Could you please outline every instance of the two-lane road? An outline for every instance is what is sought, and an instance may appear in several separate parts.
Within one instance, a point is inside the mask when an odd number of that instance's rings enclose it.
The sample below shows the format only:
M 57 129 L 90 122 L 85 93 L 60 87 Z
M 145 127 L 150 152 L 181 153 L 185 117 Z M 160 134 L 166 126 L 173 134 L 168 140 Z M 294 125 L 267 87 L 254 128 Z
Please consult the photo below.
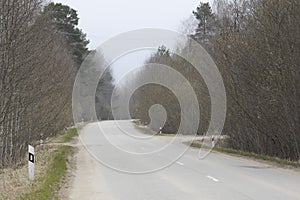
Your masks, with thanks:
M 251 160 L 226 155 L 219 153 L 211 153 L 203 160 L 198 159 L 198 149 L 189 148 L 185 153 L 186 146 L 182 144 L 182 137 L 175 139 L 157 136 L 152 137 L 141 133 L 128 121 L 105 121 L 87 125 L 81 130 L 80 135 L 82 141 L 85 145 L 77 155 L 77 168 L 69 195 L 70 199 L 131 200 L 171 200 L 228 199 L 232 200 L 253 199 L 280 199 L 285 200 L 300 199 L 300 173 L 294 171 L 277 168 Z

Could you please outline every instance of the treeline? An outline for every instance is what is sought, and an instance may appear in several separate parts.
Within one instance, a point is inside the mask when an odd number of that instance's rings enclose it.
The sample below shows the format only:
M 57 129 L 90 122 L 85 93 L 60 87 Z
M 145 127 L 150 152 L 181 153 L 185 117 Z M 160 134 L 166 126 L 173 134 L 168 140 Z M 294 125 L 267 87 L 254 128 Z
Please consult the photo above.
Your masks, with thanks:
M 295 161 L 299 160 L 300 130 L 300 10 L 300 2 L 296 0 L 219 0 L 214 2 L 214 9 L 207 3 L 202 3 L 192 12 L 198 25 L 190 36 L 199 42 L 210 54 L 214 59 L 222 75 L 226 89 L 227 97 L 227 116 L 223 133 L 229 136 L 227 146 L 235 149 L 278 157 Z M 136 92 L 132 98 L 131 112 L 134 117 L 139 118 L 145 123 L 149 122 L 148 109 L 153 104 L 162 102 L 168 112 L 168 119 L 163 131 L 169 133 L 175 132 L 180 122 L 180 108 L 176 99 L 167 89 L 161 87 L 148 85 Z M 168 65 L 180 72 L 189 80 L 197 95 L 201 112 L 201 122 L 197 134 L 205 134 L 210 118 L 210 97 L 204 82 L 190 65 L 171 52 L 164 48 L 160 48 L 146 63 L 159 63 Z M 182 51 L 189 49 L 189 42 L 178 48 Z M 146 68 L 136 77 L 137 80 L 141 76 L 145 76 Z
M 88 51 L 86 47 L 88 43 L 83 33 L 76 27 L 78 23 L 78 19 L 76 11 L 66 6 L 59 4 L 47 4 L 42 0 L 28 0 L 24 1 L 14 0 L 0 0 L 0 99 L 0 167 L 11 166 L 15 166 L 23 159 L 26 152 L 28 144 L 34 144 L 39 140 L 40 134 L 44 134 L 44 138 L 55 135 L 65 127 L 72 124 L 71 100 L 73 83 L 79 66 L 82 59 Z M 55 15 L 58 11 L 61 15 Z
M 199 125 L 198 132 L 200 135 L 207 131 L 210 117 L 210 100 L 208 94 L 208 90 L 204 81 L 201 76 L 195 68 L 181 57 L 169 51 L 165 46 L 161 46 L 156 53 L 151 56 L 146 62 L 142 70 L 138 72 L 131 83 L 127 83 L 127 87 L 135 87 L 144 80 L 150 77 L 153 80 L 165 80 L 172 84 L 168 88 L 159 84 L 147 84 L 136 90 L 131 98 L 130 105 L 130 111 L 133 118 L 139 119 L 157 132 L 161 126 L 164 133 L 176 133 L 181 125 L 187 124 L 184 129 L 180 130 L 180 134 L 196 134 L 192 131 L 197 120 L 192 117 L 199 115 L 199 108 L 201 121 Z M 155 110 L 151 117 L 148 113 L 150 107 L 156 104 L 158 104 L 163 106 L 167 115 L 165 125 L 161 124 L 164 120 L 158 118 L 165 115 L 158 110 Z M 168 73 L 164 73 L 159 69 L 162 65 L 171 67 L 182 75 L 186 80 L 178 77 L 170 71 Z M 188 87 L 189 83 L 197 96 L 198 106 L 197 102 L 193 103 L 193 96 L 190 91 L 187 91 Z M 187 105 L 189 108 L 182 114 L 181 105 Z

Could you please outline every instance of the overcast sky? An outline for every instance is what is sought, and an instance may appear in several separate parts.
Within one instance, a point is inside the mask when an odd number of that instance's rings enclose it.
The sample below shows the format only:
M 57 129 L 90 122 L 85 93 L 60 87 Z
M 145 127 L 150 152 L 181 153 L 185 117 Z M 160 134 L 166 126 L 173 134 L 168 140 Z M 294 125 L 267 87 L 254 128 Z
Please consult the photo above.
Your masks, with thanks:
M 79 26 L 87 36 L 90 41 L 89 48 L 95 49 L 106 40 L 113 36 L 123 32 L 129 31 L 142 28 L 163 28 L 178 31 L 182 22 L 191 16 L 193 11 L 200 3 L 200 1 L 205 2 L 210 0 L 56 0 L 53 2 L 59 2 L 68 5 L 77 11 L 80 19 L 79 22 Z M 145 58 L 149 55 L 149 52 L 137 52 L 134 54 L 126 55 L 127 57 L 120 58 L 117 62 L 114 63 L 113 69 L 116 80 L 121 77 L 129 71 L 140 66 Z
M 68 5 L 78 11 L 80 19 L 79 25 L 88 36 L 91 48 L 95 48 L 110 37 L 119 33 L 141 28 L 162 28 L 174 30 L 178 30 L 180 23 L 191 15 L 193 10 L 200 4 L 200 0 L 56 0 L 53 2 L 59 2 Z M 207 0 L 202 0 L 203 2 L 207 2 Z

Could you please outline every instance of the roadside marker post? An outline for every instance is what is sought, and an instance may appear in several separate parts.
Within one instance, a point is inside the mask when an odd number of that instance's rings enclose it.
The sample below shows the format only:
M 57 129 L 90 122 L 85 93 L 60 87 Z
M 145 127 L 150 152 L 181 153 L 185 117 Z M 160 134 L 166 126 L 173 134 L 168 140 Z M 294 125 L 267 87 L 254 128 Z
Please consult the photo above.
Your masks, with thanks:
M 34 153 L 35 155 L 34 151 L 34 147 L 30 145 L 28 145 L 29 160 L 28 161 L 28 168 L 29 180 L 34 180 L 34 164 L 35 158 Z
M 215 145 L 215 137 L 213 135 L 211 139 L 212 143 L 212 147 L 216 146 Z
M 44 142 L 44 136 L 42 132 L 40 135 L 40 145 L 42 146 Z

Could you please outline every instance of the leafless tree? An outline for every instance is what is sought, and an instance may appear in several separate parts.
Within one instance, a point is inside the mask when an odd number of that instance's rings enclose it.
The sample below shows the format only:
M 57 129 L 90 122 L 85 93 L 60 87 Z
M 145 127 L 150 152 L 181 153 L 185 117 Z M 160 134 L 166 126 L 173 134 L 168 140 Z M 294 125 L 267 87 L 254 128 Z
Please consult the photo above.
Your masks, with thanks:
M 67 124 L 71 124 L 71 100 L 72 82 L 75 76 L 75 68 L 69 52 L 66 50 L 63 39 L 57 34 L 48 17 L 42 14 L 43 5 L 44 1 L 36 0 L 21 1 L 15 0 L 1 0 L 0 5 L 0 72 L 1 79 L 0 86 L 0 158 L 1 156 L 0 166 L 17 165 L 24 157 L 28 144 L 35 144 L 41 132 L 47 137 L 55 134 Z

